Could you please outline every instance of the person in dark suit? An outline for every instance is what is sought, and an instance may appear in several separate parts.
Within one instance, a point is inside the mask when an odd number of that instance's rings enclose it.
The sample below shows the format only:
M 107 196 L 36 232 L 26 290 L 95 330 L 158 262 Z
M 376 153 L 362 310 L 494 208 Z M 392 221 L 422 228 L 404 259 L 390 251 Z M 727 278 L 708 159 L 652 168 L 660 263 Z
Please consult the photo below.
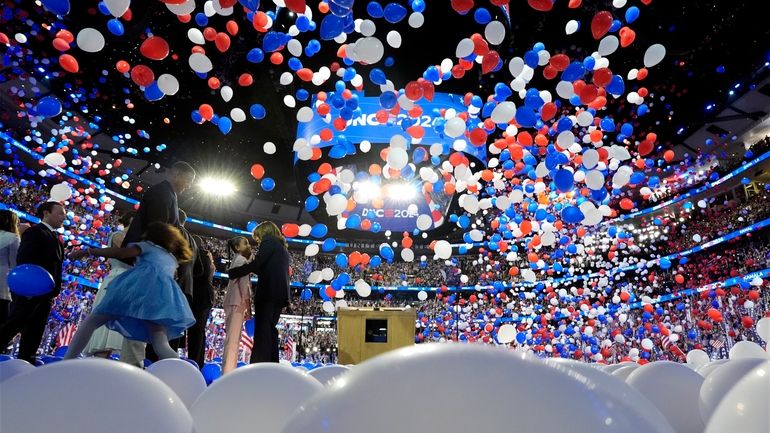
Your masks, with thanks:
M 46 202 L 38 206 L 36 214 L 41 219 L 40 223 L 26 230 L 22 234 L 17 256 L 17 264 L 32 264 L 40 266 L 50 273 L 54 281 L 54 289 L 47 294 L 31 297 L 14 295 L 11 312 L 8 319 L 0 328 L 0 350 L 5 351 L 11 341 L 17 334 L 21 333 L 18 357 L 33 364 L 36 353 L 42 339 L 54 299 L 61 292 L 62 278 L 62 267 L 64 255 L 64 247 L 56 230 L 61 228 L 66 218 L 64 206 L 57 202 Z
M 254 272 L 258 279 L 253 297 L 254 301 L 254 342 L 250 362 L 254 363 L 263 362 L 279 362 L 279 346 L 277 325 L 282 309 L 288 305 L 290 297 L 289 270 L 290 257 L 287 248 L 286 241 L 274 223 L 268 221 L 260 223 L 254 230 L 253 236 L 259 247 L 258 251 L 254 259 L 246 265 L 231 269 L 228 273 L 230 278 L 239 278 Z
M 125 237 L 121 247 L 127 247 L 129 243 L 140 242 L 147 226 L 153 222 L 162 222 L 180 228 L 178 202 L 177 196 L 193 186 L 196 173 L 192 166 L 185 162 L 179 161 L 172 166 L 169 179 L 151 187 L 144 193 L 140 206 Z
M 206 342 L 206 330 L 208 318 L 215 299 L 213 283 L 213 276 L 215 269 L 212 253 L 206 249 L 201 237 L 193 236 L 198 249 L 198 256 L 193 269 L 193 294 L 191 307 L 196 323 L 188 331 L 188 358 L 195 361 L 201 369 L 204 365 Z
M 161 222 L 180 228 L 178 201 L 178 195 L 192 187 L 196 174 L 194 168 L 186 162 L 180 161 L 172 165 L 169 178 L 151 187 L 144 194 L 138 209 L 120 247 L 126 248 L 131 243 L 140 242 L 148 225 L 154 222 Z M 141 367 L 145 356 L 146 343 L 124 339 L 120 354 L 120 360 L 127 363 Z M 123 259 L 127 264 L 133 265 L 135 259 Z M 151 360 L 154 352 L 148 352 Z

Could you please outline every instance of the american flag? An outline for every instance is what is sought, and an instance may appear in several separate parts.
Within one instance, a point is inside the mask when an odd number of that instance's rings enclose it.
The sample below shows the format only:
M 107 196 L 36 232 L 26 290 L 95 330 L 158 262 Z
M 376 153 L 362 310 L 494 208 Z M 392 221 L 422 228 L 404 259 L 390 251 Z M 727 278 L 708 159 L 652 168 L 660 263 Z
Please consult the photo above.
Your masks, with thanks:
M 718 350 L 723 348 L 725 344 L 723 339 L 715 339 L 713 340 L 712 340 L 710 344 L 713 348 Z
M 284 359 L 290 361 L 294 361 L 296 354 L 296 344 L 290 335 L 286 337 L 284 348 Z
M 244 362 L 249 358 L 253 347 L 253 338 L 249 336 L 244 327 L 242 329 L 240 342 L 241 358 Z
M 76 329 L 76 325 L 72 322 L 68 322 L 60 329 L 57 335 L 56 340 L 56 348 L 64 347 L 69 345 L 72 339 Z
M 686 360 L 686 355 L 676 344 L 672 343 L 667 335 L 664 335 L 661 340 L 662 345 L 664 349 L 670 352 L 682 361 Z

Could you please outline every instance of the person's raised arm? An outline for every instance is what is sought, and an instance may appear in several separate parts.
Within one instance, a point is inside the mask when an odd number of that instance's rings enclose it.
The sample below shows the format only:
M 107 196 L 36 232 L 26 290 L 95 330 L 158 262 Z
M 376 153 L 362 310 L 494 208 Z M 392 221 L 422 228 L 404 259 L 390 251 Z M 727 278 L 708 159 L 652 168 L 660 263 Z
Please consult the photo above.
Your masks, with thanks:
M 135 245 L 127 247 L 88 248 L 72 252 L 69 256 L 70 260 L 77 260 L 89 255 L 93 255 L 108 258 L 123 259 L 136 257 L 141 254 L 141 248 Z

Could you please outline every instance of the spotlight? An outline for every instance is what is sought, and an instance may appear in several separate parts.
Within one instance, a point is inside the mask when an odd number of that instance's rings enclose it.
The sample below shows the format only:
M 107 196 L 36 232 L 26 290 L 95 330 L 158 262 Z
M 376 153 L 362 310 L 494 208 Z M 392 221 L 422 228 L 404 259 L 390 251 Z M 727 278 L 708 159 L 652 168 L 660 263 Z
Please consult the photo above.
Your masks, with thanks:
M 388 195 L 390 199 L 401 201 L 405 201 L 410 200 L 416 197 L 417 192 L 413 186 L 407 183 L 393 183 L 388 186 Z
M 207 177 L 200 180 L 199 185 L 198 185 L 201 191 L 210 195 L 214 195 L 224 197 L 234 194 L 237 190 L 233 182 L 225 179 L 211 177 Z
M 381 196 L 381 190 L 379 186 L 374 183 L 370 181 L 364 181 L 362 182 L 355 182 L 353 185 L 354 190 L 358 191 L 365 196 L 366 200 L 370 200 Z

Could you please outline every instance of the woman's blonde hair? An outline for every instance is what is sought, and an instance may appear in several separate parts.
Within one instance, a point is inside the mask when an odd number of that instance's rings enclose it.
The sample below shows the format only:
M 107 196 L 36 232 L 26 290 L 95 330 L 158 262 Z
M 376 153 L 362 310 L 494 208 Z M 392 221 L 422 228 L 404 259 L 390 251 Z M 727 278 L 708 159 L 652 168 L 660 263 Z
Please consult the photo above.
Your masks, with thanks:
M 186 263 L 191 261 L 193 257 L 193 253 L 189 243 L 179 229 L 171 225 L 159 222 L 152 222 L 147 227 L 143 235 L 143 239 L 150 241 L 162 247 L 172 254 L 177 259 L 178 263 Z
M 266 236 L 270 236 L 274 237 L 282 243 L 287 248 L 287 243 L 284 237 L 281 233 L 278 227 L 273 223 L 269 221 L 264 221 L 257 226 L 253 231 L 253 236 L 255 240 L 259 239 L 261 242 Z
M 10 210 L 4 209 L 6 210 L 0 210 L 0 230 L 5 231 L 16 234 L 19 237 L 19 219 L 16 213 Z

